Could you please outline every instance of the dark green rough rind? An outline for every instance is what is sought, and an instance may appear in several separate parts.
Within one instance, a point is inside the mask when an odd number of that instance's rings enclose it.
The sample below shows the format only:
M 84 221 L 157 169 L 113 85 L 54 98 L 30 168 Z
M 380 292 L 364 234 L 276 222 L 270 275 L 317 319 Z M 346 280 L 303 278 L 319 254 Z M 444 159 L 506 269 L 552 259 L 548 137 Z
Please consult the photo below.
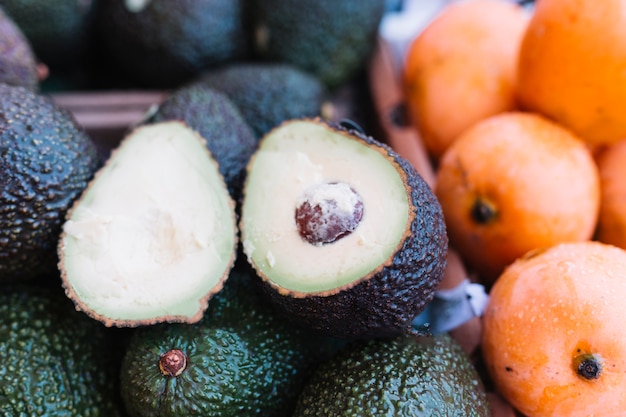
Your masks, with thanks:
M 324 84 L 312 74 L 303 71 L 295 66 L 284 63 L 258 62 L 246 62 L 234 64 L 205 73 L 196 82 L 202 85 L 207 85 L 226 94 L 238 108 L 259 139 L 270 130 L 286 120 L 297 118 L 320 116 L 327 94 Z
M 443 277 L 447 262 L 448 237 L 441 207 L 433 192 L 411 164 L 386 145 L 357 131 L 351 130 L 352 136 L 370 146 L 381 148 L 399 167 L 406 175 L 406 185 L 415 215 L 410 227 L 410 232 L 405 237 L 400 250 L 394 255 L 389 264 L 352 287 L 331 295 L 308 295 L 301 297 L 282 295 L 271 284 L 264 287 L 273 303 L 290 319 L 322 334 L 343 338 L 386 337 L 411 332 L 413 320 L 433 298 L 436 290 Z M 345 134 L 345 130 L 337 128 L 338 134 Z
M 447 333 L 436 336 L 406 336 L 388 340 L 369 340 L 345 350 L 319 367 L 308 381 L 299 397 L 293 417 L 361 416 L 386 417 L 489 417 L 490 412 L 485 390 L 477 372 L 459 345 Z
M 139 329 L 129 342 L 121 371 L 122 396 L 131 417 L 174 417 L 187 415 L 212 416 L 289 416 L 305 379 L 312 371 L 312 366 L 330 355 L 322 339 L 310 337 L 302 331 L 294 328 L 274 312 L 256 292 L 254 283 L 249 273 L 236 269 L 231 272 L 223 290 L 212 299 L 202 322 L 190 325 L 174 324 L 153 326 Z M 174 348 L 183 350 L 188 356 L 188 367 L 179 377 L 164 377 L 158 367 L 159 356 Z
M 0 292 L 0 349 L 2 356 L 0 363 L 0 416 L 107 417 L 120 416 L 119 386 L 117 380 L 117 361 L 111 349 L 113 345 L 111 335 L 106 328 L 76 311 L 60 289 L 58 291 L 30 286 L 4 286 Z
M 187 0 L 151 0 L 141 11 L 131 11 L 127 9 L 125 0 L 108 0 L 101 3 L 98 13 L 98 33 L 107 52 L 117 65 L 121 68 L 138 84 L 150 87 L 176 87 L 202 71 L 232 61 L 247 57 L 249 52 L 247 27 L 245 23 L 244 0 L 215 0 L 209 1 Z
M 69 113 L 56 105 L 45 96 L 36 94 L 22 87 L 16 87 L 0 84 L 0 185 L 0 281 L 29 279 L 45 272 L 56 271 L 56 247 L 66 212 L 86 187 L 99 165 L 96 146 L 91 139 L 77 124 Z
M 184 86 L 174 91 L 161 103 L 149 122 L 160 122 L 170 120 L 182 120 L 191 128 L 198 132 L 206 141 L 206 145 L 218 163 L 220 172 L 224 178 L 231 196 L 235 201 L 239 202 L 246 174 L 246 166 L 258 143 L 251 128 L 239 110 L 226 95 L 207 86 L 197 85 Z
M 346 82 L 360 70 L 365 68 L 367 59 L 374 47 L 379 25 L 385 10 L 385 0 L 336 1 L 307 0 L 253 0 L 252 11 L 256 36 L 255 51 L 261 58 L 290 63 L 317 76 L 331 89 Z
M 15 22 L 0 7 L 0 83 L 5 83 L 11 85 L 24 87 L 34 91 L 38 90 L 37 62 L 31 46 L 29 42 Z

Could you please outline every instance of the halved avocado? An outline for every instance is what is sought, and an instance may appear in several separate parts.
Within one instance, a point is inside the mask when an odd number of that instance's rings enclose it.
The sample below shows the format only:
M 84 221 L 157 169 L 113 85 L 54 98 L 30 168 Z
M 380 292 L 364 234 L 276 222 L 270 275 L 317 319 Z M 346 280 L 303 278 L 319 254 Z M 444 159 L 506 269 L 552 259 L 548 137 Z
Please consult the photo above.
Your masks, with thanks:
M 263 281 L 271 299 L 287 316 L 312 329 L 331 336 L 346 338 L 389 336 L 410 331 L 412 321 L 432 299 L 445 269 L 448 240 L 441 208 L 430 188 L 409 163 L 387 146 L 355 130 L 333 125 L 320 119 L 294 119 L 284 123 L 264 136 L 248 167 L 240 224 L 240 230 L 244 253 Z
M 196 322 L 201 318 L 211 296 L 220 290 L 235 260 L 237 243 L 237 228 L 233 202 L 216 163 L 199 134 L 182 122 L 170 121 L 137 127 L 122 141 L 68 214 L 58 247 L 63 284 L 69 298 L 73 300 L 77 308 L 108 326 L 128 327 L 159 322 Z

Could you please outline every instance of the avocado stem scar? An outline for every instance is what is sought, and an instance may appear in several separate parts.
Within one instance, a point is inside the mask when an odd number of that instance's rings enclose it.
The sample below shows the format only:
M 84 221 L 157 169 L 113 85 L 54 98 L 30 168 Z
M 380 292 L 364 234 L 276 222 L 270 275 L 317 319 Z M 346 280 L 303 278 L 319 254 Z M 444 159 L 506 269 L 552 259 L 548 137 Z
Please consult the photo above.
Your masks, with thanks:
M 159 363 L 159 368 L 161 372 L 164 376 L 172 377 L 176 377 L 180 375 L 186 368 L 187 364 L 187 358 L 186 354 L 182 351 L 178 349 L 171 349 L 160 356 Z

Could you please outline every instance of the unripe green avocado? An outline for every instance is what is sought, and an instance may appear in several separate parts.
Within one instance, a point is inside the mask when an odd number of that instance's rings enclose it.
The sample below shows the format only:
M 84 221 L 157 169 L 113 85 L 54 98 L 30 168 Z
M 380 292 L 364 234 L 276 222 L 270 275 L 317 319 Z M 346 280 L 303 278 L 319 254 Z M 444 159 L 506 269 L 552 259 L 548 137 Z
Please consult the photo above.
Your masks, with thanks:
M 359 416 L 364 417 L 489 417 L 490 413 L 485 389 L 479 375 L 460 346 L 447 333 L 434 336 L 403 336 L 393 339 L 370 340 L 351 346 L 321 365 L 308 381 L 299 397 L 293 417 Z
M 127 347 L 121 370 L 121 392 L 130 417 L 172 417 L 194 415 L 206 417 L 289 416 L 305 379 L 317 364 L 330 357 L 344 346 L 342 341 L 315 337 L 291 326 L 270 307 L 256 291 L 255 277 L 250 271 L 236 267 L 226 282 L 224 289 L 212 299 L 202 321 L 195 324 L 177 324 L 157 325 L 139 329 L 133 335 Z
M 121 402 L 117 377 L 119 359 L 115 352 L 114 335 L 103 326 L 76 311 L 60 289 L 20 285 L 4 285 L 0 291 L 0 349 L 2 356 L 0 363 L 0 416 L 57 417 L 113 417 L 120 416 Z

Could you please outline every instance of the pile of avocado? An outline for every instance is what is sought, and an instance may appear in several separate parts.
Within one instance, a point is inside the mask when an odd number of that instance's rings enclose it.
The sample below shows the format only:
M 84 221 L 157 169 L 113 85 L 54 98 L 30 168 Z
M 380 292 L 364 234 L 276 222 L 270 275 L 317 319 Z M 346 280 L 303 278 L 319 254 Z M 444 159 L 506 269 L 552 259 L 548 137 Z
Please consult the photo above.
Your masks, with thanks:
M 386 4 L 385 0 L 350 1 L 342 2 L 264 0 L 181 0 L 174 2 L 163 0 L 63 0 L 52 2 L 41 0 L 1 0 L 0 7 L 21 30 L 38 61 L 49 69 L 51 78 L 43 83 L 46 89 L 131 88 L 171 88 L 179 86 L 204 72 L 230 63 L 255 61 L 288 63 L 319 78 L 328 88 L 334 88 L 346 82 L 361 70 L 371 51 Z
M 412 321 L 432 299 L 445 270 L 448 241 L 441 207 L 427 184 L 407 161 L 352 120 L 335 120 L 327 97 L 355 79 L 367 64 L 386 5 L 384 0 L 330 2 L 315 0 L 94 0 L 90 1 L 0 0 L 0 29 L 8 42 L 0 45 L 0 91 L 0 342 L 4 356 L 0 369 L 0 415 L 116 416 L 125 417 L 190 416 L 370 416 L 490 415 L 484 384 L 473 362 L 452 338 L 413 329 Z M 128 130 L 108 155 L 99 154 L 97 143 L 69 112 L 52 101 L 50 92 L 86 89 L 167 89 L 166 99 L 146 111 L 145 118 Z

